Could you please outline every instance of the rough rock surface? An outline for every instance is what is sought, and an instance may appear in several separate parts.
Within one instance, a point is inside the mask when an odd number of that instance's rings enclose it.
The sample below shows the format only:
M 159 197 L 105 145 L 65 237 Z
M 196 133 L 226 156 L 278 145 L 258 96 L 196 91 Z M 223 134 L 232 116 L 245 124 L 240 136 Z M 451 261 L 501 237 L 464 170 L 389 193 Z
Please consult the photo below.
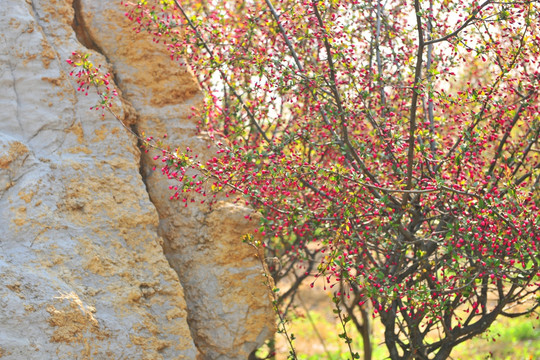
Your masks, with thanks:
M 193 121 L 187 118 L 202 97 L 191 75 L 169 59 L 156 45 L 130 31 L 119 3 L 102 0 L 2 0 L 0 10 L 0 101 L 0 256 L 0 359 L 243 359 L 272 332 L 273 318 L 256 259 L 240 239 L 250 226 L 243 217 L 249 210 L 224 203 L 212 210 L 199 206 L 188 207 L 169 201 L 169 182 L 159 174 L 149 171 L 152 166 L 149 156 L 141 159 L 136 139 L 114 119 L 89 110 L 97 98 L 77 93 L 65 60 L 75 50 L 92 54 L 92 60 L 113 72 L 120 88 L 122 101 L 116 110 L 126 122 L 149 133 L 167 133 L 171 142 L 207 151 L 206 140 L 198 136 Z

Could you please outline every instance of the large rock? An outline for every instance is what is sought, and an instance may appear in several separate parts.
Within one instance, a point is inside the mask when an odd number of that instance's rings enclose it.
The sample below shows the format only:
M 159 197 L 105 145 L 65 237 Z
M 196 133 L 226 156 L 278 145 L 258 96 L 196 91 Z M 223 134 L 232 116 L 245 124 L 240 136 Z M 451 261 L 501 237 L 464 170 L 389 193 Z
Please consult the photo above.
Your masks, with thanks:
M 88 109 L 96 103 L 96 98 L 78 93 L 65 61 L 73 51 L 91 53 L 93 61 L 113 72 L 122 94 L 115 108 L 125 123 L 155 134 L 167 133 L 171 142 L 207 151 L 207 141 L 197 135 L 194 122 L 187 117 L 202 97 L 192 76 L 176 64 L 149 40 L 130 31 L 119 3 L 102 0 L 27 0 L 2 0 L 0 10 L 0 90 L 0 237 L 0 358 L 7 359 L 243 359 L 271 333 L 273 317 L 256 259 L 240 239 L 253 226 L 243 218 L 250 210 L 224 203 L 212 210 L 201 205 L 185 208 L 169 200 L 169 182 L 159 174 L 151 172 L 151 158 L 141 158 L 136 139 L 115 118 Z
M 244 359 L 273 332 L 273 313 L 271 309 L 267 290 L 262 283 L 260 262 L 253 256 L 253 250 L 241 242 L 242 237 L 256 226 L 244 218 L 253 212 L 249 209 L 222 203 L 212 210 L 197 200 L 186 208 L 184 203 L 171 201 L 170 181 L 159 173 L 151 170 L 155 165 L 151 158 L 156 154 L 148 153 L 143 158 L 143 174 L 151 198 L 160 216 L 159 232 L 164 238 L 165 255 L 177 273 L 184 288 L 188 310 L 188 320 L 195 343 L 206 359 Z M 171 60 L 164 46 L 153 44 L 149 35 L 132 32 L 133 24 L 128 22 L 123 15 L 125 10 L 106 1 L 80 0 L 80 23 L 85 24 L 86 36 L 103 53 L 114 67 L 117 81 L 125 99 L 134 107 L 137 115 L 137 130 L 158 136 L 165 134 L 171 144 L 191 147 L 202 158 L 213 155 L 208 148 L 209 140 L 200 136 L 196 128 L 196 119 L 191 118 L 192 108 L 202 103 L 202 94 L 193 76 L 185 65 Z

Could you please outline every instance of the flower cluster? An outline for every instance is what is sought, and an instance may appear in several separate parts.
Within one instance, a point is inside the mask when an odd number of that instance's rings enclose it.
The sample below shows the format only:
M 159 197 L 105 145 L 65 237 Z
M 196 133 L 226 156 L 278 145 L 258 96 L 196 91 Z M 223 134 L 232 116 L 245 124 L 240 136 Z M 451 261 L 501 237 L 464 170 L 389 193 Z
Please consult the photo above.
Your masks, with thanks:
M 94 88 L 99 96 L 99 100 L 97 104 L 90 109 L 102 110 L 112 107 L 113 99 L 118 96 L 116 88 L 110 85 L 110 81 L 111 73 L 103 73 L 101 70 L 101 65 L 95 67 L 89 59 L 90 54 L 81 54 L 77 52 L 73 52 L 71 57 L 65 61 L 75 69 L 70 72 L 70 76 L 74 77 L 78 85 L 77 91 L 83 92 L 87 97 L 90 88 Z

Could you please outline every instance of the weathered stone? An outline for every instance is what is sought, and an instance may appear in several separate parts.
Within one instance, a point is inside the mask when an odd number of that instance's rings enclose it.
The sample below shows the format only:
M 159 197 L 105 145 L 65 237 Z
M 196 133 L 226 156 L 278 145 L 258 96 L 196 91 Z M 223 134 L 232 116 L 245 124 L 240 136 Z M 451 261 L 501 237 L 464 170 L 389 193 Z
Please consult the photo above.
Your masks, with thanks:
M 262 282 L 260 265 L 253 255 L 253 250 L 241 242 L 242 236 L 251 231 L 257 225 L 244 219 L 252 210 L 223 202 L 211 209 L 197 200 L 186 208 L 184 203 L 169 200 L 171 193 L 169 186 L 175 184 L 151 168 L 156 165 L 152 160 L 152 153 L 143 157 L 143 174 L 150 196 L 160 215 L 159 233 L 165 238 L 164 248 L 167 258 L 178 274 L 185 291 L 188 308 L 188 319 L 195 343 L 206 359 L 244 359 L 273 332 L 273 313 L 271 309 L 267 290 Z M 80 15 L 90 39 L 103 53 L 114 67 L 117 81 L 124 97 L 134 108 L 137 114 L 137 129 L 159 137 L 166 133 L 169 142 L 182 147 L 189 146 L 203 158 L 212 154 L 208 147 L 209 141 L 200 135 L 196 128 L 196 119 L 191 118 L 192 108 L 201 104 L 202 94 L 194 77 L 189 71 L 187 66 L 171 60 L 164 46 L 154 44 L 148 35 L 131 32 L 132 25 L 124 18 L 122 8 L 111 6 L 107 1 L 81 0 Z
M 250 250 L 239 240 L 253 225 L 243 218 L 250 210 L 223 202 L 212 211 L 201 205 L 188 207 L 169 201 L 169 181 L 151 170 L 151 158 L 142 158 L 146 185 L 140 175 L 140 155 L 135 137 L 110 115 L 103 117 L 88 108 L 96 104 L 96 98 L 77 92 L 66 60 L 73 50 L 92 54 L 92 60 L 114 73 L 121 91 L 115 110 L 123 121 L 151 133 L 168 133 L 171 143 L 190 146 L 208 153 L 206 140 L 198 135 L 189 110 L 201 101 L 201 94 L 193 77 L 187 70 L 172 62 L 162 50 L 142 35 L 134 34 L 123 16 L 120 4 L 102 0 L 35 0 L 31 1 L 3 0 L 0 10 L 0 100 L 0 243 L 0 358 L 8 359 L 195 359 L 198 353 L 205 359 L 243 359 L 271 333 L 273 318 L 266 292 L 261 282 L 259 267 Z
M 24 1 L 4 0 L 0 9 L 1 38 L 0 47 L 0 100 L 3 110 L 0 114 L 0 230 L 0 344 L 2 359 L 194 359 L 197 353 L 186 321 L 187 315 L 183 291 L 176 274 L 165 259 L 157 232 L 158 216 L 147 194 L 139 172 L 139 154 L 134 137 L 129 135 L 117 121 L 88 110 L 95 100 L 76 92 L 65 61 L 73 50 L 85 50 L 76 40 L 72 26 L 74 11 L 70 1 Z M 106 61 L 100 54 L 94 54 L 97 61 Z

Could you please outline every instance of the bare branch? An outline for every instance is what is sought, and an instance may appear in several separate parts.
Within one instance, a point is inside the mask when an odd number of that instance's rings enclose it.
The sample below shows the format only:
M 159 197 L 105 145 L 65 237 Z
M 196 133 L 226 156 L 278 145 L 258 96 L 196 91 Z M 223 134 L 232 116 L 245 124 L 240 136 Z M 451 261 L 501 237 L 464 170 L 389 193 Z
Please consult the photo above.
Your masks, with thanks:
M 475 8 L 470 17 L 457 29 L 455 31 L 440 38 L 431 40 L 425 42 L 425 45 L 429 45 L 433 44 L 450 39 L 458 34 L 469 25 L 470 25 L 472 21 L 476 20 L 476 15 L 485 7 L 491 3 L 492 3 L 492 0 L 487 0 L 479 6 Z

